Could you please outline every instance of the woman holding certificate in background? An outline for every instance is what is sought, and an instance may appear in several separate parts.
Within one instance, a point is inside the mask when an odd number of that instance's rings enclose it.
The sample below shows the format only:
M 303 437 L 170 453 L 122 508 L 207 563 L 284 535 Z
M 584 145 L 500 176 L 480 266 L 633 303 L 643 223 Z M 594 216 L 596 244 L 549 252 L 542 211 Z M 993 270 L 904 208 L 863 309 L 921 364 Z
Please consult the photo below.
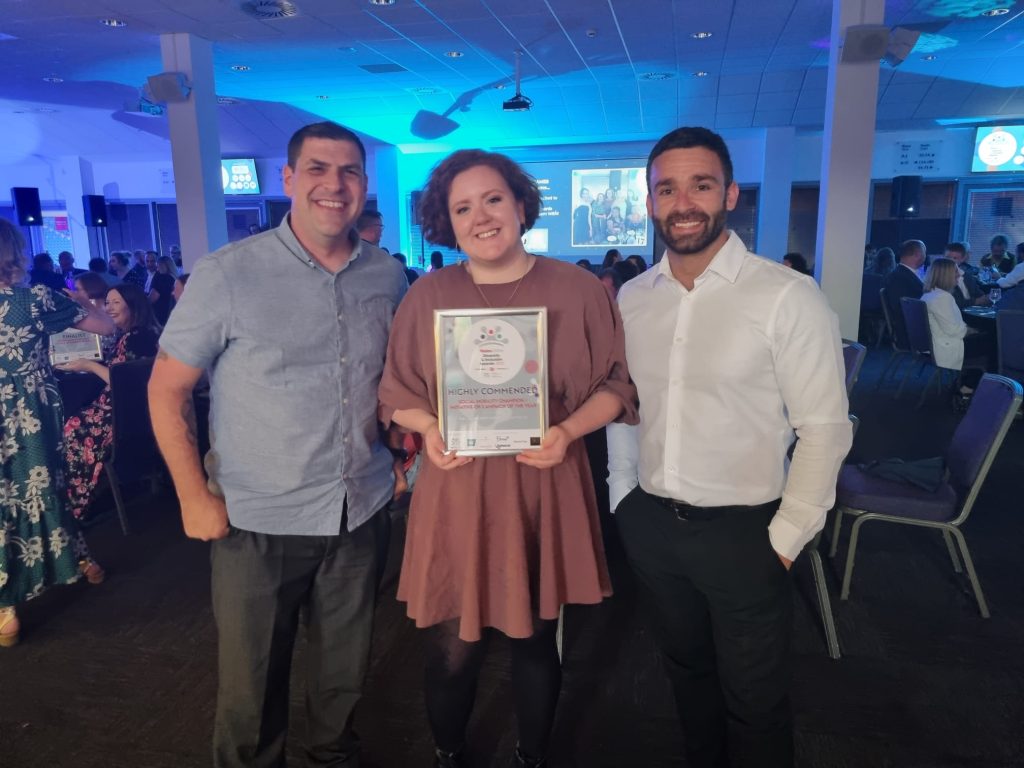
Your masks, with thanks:
M 595 604 L 611 593 L 593 487 L 582 436 L 616 419 L 636 423 L 636 394 L 626 370 L 621 319 L 599 280 L 574 265 L 526 253 L 520 237 L 537 219 L 541 199 L 533 179 L 508 157 L 476 150 L 456 151 L 434 169 L 420 203 L 424 234 L 431 243 L 460 248 L 469 258 L 464 264 L 424 276 L 412 287 L 395 316 L 380 393 L 382 419 L 423 435 L 427 457 L 413 494 L 398 594 L 427 642 L 426 703 L 440 766 L 464 766 L 464 736 L 489 633 L 496 630 L 511 638 L 512 680 L 520 736 L 512 765 L 543 766 L 562 678 L 555 637 L 560 606 L 567 603 Z M 438 390 L 433 311 L 447 309 L 505 309 L 547 307 L 547 409 L 550 425 L 540 447 L 513 455 L 469 457 L 447 452 L 438 424 Z
M 60 449 L 63 420 L 61 399 L 49 365 L 47 336 L 73 327 L 98 334 L 113 333 L 113 321 L 98 308 L 80 305 L 41 284 L 30 288 L 23 284 L 26 271 L 23 239 L 16 226 L 0 218 L 0 647 L 12 646 L 18 642 L 20 627 L 14 606 L 41 593 L 49 586 L 74 582 L 81 578 L 80 563 L 91 563 L 84 542 L 66 505 L 62 486 L 63 460 Z

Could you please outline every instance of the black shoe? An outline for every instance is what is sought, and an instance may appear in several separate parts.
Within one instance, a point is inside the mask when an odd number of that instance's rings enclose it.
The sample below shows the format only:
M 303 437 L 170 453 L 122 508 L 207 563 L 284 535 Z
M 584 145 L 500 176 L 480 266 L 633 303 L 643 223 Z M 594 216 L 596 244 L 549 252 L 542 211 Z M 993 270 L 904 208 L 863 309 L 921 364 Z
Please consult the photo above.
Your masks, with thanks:
M 514 750 L 512 758 L 508 768 L 547 768 L 547 763 L 546 758 L 535 758 L 525 755 L 517 744 Z
M 463 757 L 461 750 L 453 753 L 446 752 L 438 748 L 435 751 L 435 768 L 468 768 L 468 764 Z

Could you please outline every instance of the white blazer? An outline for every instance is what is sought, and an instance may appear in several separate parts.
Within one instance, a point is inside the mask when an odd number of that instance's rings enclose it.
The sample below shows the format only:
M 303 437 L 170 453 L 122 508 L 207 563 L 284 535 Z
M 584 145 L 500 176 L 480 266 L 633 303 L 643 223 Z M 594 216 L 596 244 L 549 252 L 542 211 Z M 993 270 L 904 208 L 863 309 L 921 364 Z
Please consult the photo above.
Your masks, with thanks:
M 951 293 L 940 289 L 934 289 L 922 295 L 922 300 L 926 302 L 936 365 L 941 368 L 962 370 L 964 354 L 964 338 L 967 332 L 967 326 Z

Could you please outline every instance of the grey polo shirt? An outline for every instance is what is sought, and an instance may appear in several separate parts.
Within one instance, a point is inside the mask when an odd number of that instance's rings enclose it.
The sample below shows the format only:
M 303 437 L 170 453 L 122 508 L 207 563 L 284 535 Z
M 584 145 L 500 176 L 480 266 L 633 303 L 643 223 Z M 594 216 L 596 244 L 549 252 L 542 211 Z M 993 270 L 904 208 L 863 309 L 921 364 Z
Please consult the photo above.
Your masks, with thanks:
M 231 524 L 241 529 L 268 534 L 333 535 L 340 533 L 344 500 L 348 501 L 348 529 L 355 529 L 386 504 L 393 492 L 392 456 L 379 440 L 377 396 L 393 314 L 408 285 L 399 261 L 377 248 L 354 237 L 355 250 L 347 265 L 334 275 L 320 267 L 294 237 L 287 217 L 280 227 L 219 249 L 198 262 L 159 342 L 168 355 L 193 367 L 210 369 L 212 449 L 207 465 L 213 479 L 223 490 Z

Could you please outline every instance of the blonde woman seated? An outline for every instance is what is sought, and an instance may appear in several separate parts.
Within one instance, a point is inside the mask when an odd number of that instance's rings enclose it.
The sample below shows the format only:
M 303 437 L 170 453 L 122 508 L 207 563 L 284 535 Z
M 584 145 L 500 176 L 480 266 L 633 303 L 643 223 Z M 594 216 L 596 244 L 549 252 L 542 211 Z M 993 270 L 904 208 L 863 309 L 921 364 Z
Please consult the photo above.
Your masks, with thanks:
M 978 333 L 967 326 L 952 293 L 957 284 L 958 268 L 953 259 L 937 258 L 932 263 L 925 276 L 923 300 L 927 306 L 935 365 L 940 368 L 962 371 L 965 358 L 990 357 L 991 339 L 988 334 Z M 961 393 L 966 394 L 970 393 L 980 377 L 980 372 L 973 370 L 966 376 L 961 376 Z

